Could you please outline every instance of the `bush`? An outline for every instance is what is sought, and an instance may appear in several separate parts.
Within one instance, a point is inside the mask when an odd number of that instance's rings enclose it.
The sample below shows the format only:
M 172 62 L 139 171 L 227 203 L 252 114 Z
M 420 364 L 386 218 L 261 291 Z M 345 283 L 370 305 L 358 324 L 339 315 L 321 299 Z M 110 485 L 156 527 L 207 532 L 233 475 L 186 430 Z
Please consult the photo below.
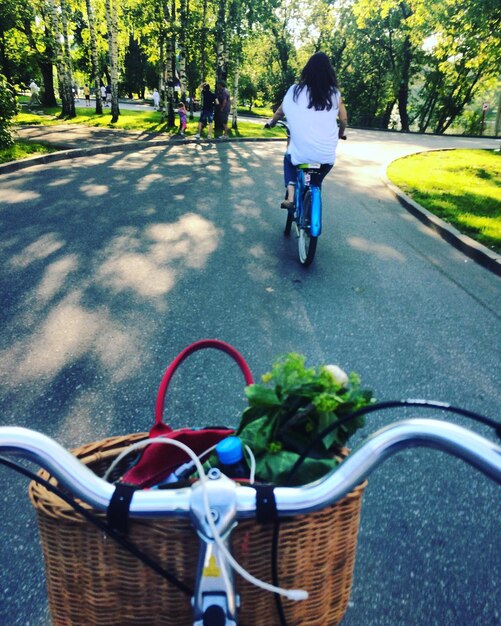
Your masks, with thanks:
M 470 135 L 479 136 L 481 131 L 481 122 L 482 116 L 476 111 L 470 110 L 466 110 L 457 122 L 453 127 L 454 128 L 462 129 L 463 134 Z
M 0 148 L 6 148 L 12 146 L 14 142 L 11 131 L 12 121 L 18 110 L 17 101 L 13 87 L 8 83 L 4 75 L 0 74 Z

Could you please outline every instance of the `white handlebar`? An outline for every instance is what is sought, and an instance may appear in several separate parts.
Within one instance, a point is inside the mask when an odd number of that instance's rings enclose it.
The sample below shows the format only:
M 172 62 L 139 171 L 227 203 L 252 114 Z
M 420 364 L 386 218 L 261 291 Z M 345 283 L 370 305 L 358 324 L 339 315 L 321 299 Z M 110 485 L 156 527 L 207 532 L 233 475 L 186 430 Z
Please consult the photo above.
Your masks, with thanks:
M 316 482 L 300 487 L 276 487 L 274 491 L 278 513 L 282 516 L 319 510 L 341 498 L 364 479 L 379 465 L 401 449 L 419 446 L 435 448 L 460 458 L 475 467 L 496 482 L 501 484 L 501 446 L 465 428 L 444 421 L 424 419 L 410 419 L 387 426 L 375 433 L 365 441 L 338 467 Z M 17 427 L 0 427 L 0 454 L 24 458 L 34 462 L 44 468 L 74 495 L 100 511 L 106 511 L 116 486 L 98 477 L 74 456 L 50 437 L 33 430 Z M 188 516 L 190 509 L 190 488 L 163 490 L 139 490 L 135 492 L 130 505 L 130 516 L 138 518 L 168 516 Z M 256 506 L 256 491 L 251 487 L 239 485 L 236 490 L 237 502 L 237 517 L 253 517 Z

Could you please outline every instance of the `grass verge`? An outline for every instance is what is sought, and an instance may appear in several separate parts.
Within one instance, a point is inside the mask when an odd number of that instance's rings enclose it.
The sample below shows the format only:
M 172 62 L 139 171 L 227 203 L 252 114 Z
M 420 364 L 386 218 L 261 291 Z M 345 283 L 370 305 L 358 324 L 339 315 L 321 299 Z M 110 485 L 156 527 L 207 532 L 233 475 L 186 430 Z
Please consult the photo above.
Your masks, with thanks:
M 80 107 L 76 107 L 77 117 L 70 119 L 60 119 L 60 108 L 46 108 L 40 107 L 35 110 L 23 109 L 14 120 L 14 124 L 18 126 L 29 126 L 33 125 L 52 126 L 62 124 L 74 124 L 121 130 L 132 130 L 161 135 L 173 135 L 177 133 L 177 127 L 168 127 L 160 112 L 122 109 L 118 121 L 112 125 L 110 121 L 110 110 L 106 108 L 104 114 L 96 115 L 93 107 Z M 15 145 L 7 149 L 0 149 L 0 163 L 4 163 L 25 158 L 37 154 L 42 154 L 56 151 L 57 147 L 20 140 L 16 140 Z M 263 129 L 265 121 L 261 124 L 239 120 L 237 129 L 229 128 L 229 137 L 253 138 L 270 137 L 285 137 L 284 132 L 279 129 Z M 192 137 L 198 132 L 198 118 L 189 121 L 185 133 L 186 137 Z
M 0 149 L 0 164 L 23 159 L 35 156 L 49 153 L 57 151 L 57 148 L 43 144 L 21 140 L 17 140 L 13 146 L 4 149 Z
M 501 255 L 501 152 L 489 150 L 448 150 L 428 152 L 399 159 L 390 164 L 387 171 L 388 178 L 421 205 L 462 232 Z
M 112 124 L 110 120 L 111 116 L 109 108 L 103 114 L 97 115 L 93 107 L 80 107 L 76 106 L 77 117 L 69 119 L 60 119 L 60 108 L 41 108 L 36 111 L 23 110 L 16 116 L 14 123 L 20 125 L 40 125 L 75 124 L 122 130 L 133 130 L 154 133 L 176 134 L 177 126 L 169 127 L 160 112 L 121 109 L 118 121 Z M 239 119 L 237 129 L 231 129 L 231 119 L 229 126 L 229 137 L 254 137 L 285 136 L 284 132 L 279 129 L 263 130 L 265 119 L 262 120 L 262 125 L 257 123 L 249 122 Z M 188 126 L 185 133 L 188 137 L 196 134 L 199 120 L 196 118 L 188 122 Z

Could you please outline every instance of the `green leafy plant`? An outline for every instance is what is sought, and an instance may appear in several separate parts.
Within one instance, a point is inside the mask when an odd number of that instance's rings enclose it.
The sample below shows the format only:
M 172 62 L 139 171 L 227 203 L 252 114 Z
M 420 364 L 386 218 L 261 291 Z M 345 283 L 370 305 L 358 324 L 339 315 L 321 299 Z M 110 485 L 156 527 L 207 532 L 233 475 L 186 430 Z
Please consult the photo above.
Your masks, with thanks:
M 7 81 L 6 77 L 0 73 L 0 149 L 9 148 L 15 143 L 11 131 L 12 121 L 17 111 L 17 102 L 15 97 L 15 93 L 11 85 Z
M 327 365 L 316 368 L 306 366 L 304 356 L 295 353 L 291 353 L 280 358 L 273 364 L 271 371 L 262 376 L 263 383 L 248 386 L 245 391 L 250 406 L 244 411 L 236 433 L 252 450 L 256 458 L 256 476 L 258 480 L 278 485 L 285 484 L 292 468 L 305 448 L 329 425 L 374 401 L 370 391 L 361 389 L 361 381 L 356 373 L 347 374 L 337 366 Z M 341 461 L 339 455 L 351 435 L 365 423 L 362 416 L 336 428 L 317 442 L 309 452 L 308 456 L 288 484 L 295 485 L 308 483 L 319 478 Z

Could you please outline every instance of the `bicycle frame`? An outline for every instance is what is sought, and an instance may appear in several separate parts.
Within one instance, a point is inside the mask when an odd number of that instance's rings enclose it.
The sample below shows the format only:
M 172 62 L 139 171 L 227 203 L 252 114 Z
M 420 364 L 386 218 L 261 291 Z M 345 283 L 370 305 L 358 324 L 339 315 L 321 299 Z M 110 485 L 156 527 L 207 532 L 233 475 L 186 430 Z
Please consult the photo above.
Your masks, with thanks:
M 319 186 L 310 184 L 311 177 L 311 173 L 317 171 L 317 169 L 308 164 L 303 164 L 298 166 L 298 171 L 296 183 L 295 196 L 296 217 L 295 218 L 298 228 L 309 228 L 311 237 L 316 237 L 320 236 L 322 229 L 322 209 L 321 190 Z M 304 206 L 303 199 L 307 189 L 309 189 L 311 196 L 311 213 L 309 217 L 309 224 L 305 223 Z
M 256 510 L 256 492 L 254 488 L 237 484 L 216 470 L 211 470 L 206 481 L 200 481 L 190 488 L 170 490 L 139 490 L 134 493 L 130 506 L 130 516 L 136 518 L 166 517 L 173 516 L 190 517 L 200 538 L 200 552 L 195 593 L 193 598 L 194 626 L 236 626 L 238 600 L 235 593 L 232 574 L 226 556 L 222 553 L 219 542 L 226 544 L 238 519 L 254 517 Z M 501 447 L 465 428 L 443 421 L 428 419 L 409 419 L 383 428 L 364 441 L 340 466 L 327 474 L 323 479 L 301 487 L 275 487 L 274 492 L 278 516 L 282 517 L 319 510 L 337 501 L 359 484 L 378 466 L 395 453 L 406 448 L 420 446 L 435 448 L 458 457 L 475 467 L 497 483 L 501 484 Z M 0 453 L 33 461 L 51 473 L 61 485 L 99 511 L 106 511 L 116 487 L 98 477 L 70 453 L 49 437 L 29 429 L 13 427 L 0 427 Z M 216 527 L 221 536 L 218 541 L 213 532 Z M 209 503 L 209 521 L 204 500 Z

